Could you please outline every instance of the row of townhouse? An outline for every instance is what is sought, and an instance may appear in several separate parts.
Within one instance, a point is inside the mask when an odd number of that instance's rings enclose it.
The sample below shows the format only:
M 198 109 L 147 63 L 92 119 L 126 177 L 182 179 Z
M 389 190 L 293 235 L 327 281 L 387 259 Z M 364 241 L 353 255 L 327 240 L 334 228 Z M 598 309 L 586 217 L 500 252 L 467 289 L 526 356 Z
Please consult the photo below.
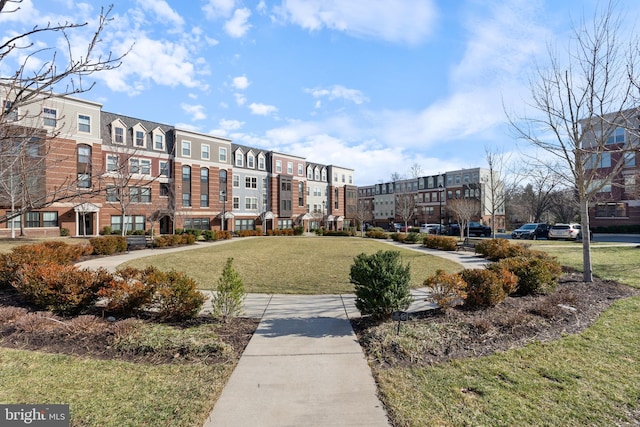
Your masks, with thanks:
M 0 235 L 7 235 L 20 228 L 31 236 L 57 235 L 66 228 L 72 236 L 94 236 L 108 226 L 113 230 L 154 230 L 161 233 L 172 233 L 177 228 L 213 229 L 224 230 L 279 229 L 302 225 L 306 230 L 321 227 L 340 229 L 349 226 L 355 215 L 356 201 L 353 169 L 307 162 L 303 157 L 235 144 L 229 139 L 155 122 L 103 111 L 100 103 L 64 96 L 50 96 L 12 109 L 12 90 L 0 87 L 3 109 L 0 113 L 0 141 L 5 155 L 0 156 L 0 215 L 10 215 L 22 206 L 29 206 L 28 211 L 0 226 Z M 33 141 L 38 149 L 6 151 L 6 147 L 24 145 L 25 140 Z M 18 177 L 30 175 L 31 179 L 20 187 Z M 34 165 L 31 170 L 17 168 L 30 162 Z M 18 155 L 29 162 L 16 162 Z M 10 190 L 23 189 L 19 195 Z
M 413 178 L 358 187 L 358 204 L 359 216 L 363 221 L 379 227 L 388 228 L 394 223 L 402 222 L 405 217 L 410 225 L 417 226 L 428 223 L 445 225 L 457 222 L 456 215 L 446 206 L 453 200 L 465 199 L 477 202 L 477 212 L 471 219 L 499 229 L 505 229 L 504 190 L 501 185 L 491 185 L 491 171 L 484 168 L 474 168 L 446 172 L 442 174 Z M 495 225 L 491 222 L 495 216 Z

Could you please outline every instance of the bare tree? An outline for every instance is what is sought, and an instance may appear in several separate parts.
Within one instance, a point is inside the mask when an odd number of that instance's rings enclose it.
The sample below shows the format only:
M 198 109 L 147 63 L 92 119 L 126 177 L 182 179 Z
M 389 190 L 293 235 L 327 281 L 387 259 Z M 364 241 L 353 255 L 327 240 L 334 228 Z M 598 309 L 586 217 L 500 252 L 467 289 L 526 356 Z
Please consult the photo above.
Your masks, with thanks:
M 412 178 L 419 178 L 422 174 L 422 168 L 418 163 L 414 163 L 409 169 L 409 176 Z
M 32 104 L 37 106 L 47 99 L 90 91 L 95 83 L 85 83 L 85 77 L 95 73 L 120 67 L 122 56 L 115 57 L 110 53 L 105 56 L 98 54 L 102 35 L 111 20 L 110 14 L 113 7 L 102 8 L 94 30 L 81 56 L 76 56 L 77 46 L 71 45 L 71 33 L 82 31 L 89 23 L 63 23 L 35 26 L 25 33 L 12 35 L 0 41 L 0 68 L 7 69 L 6 60 L 13 57 L 24 58 L 15 71 L 0 76 L 0 145 L 3 152 L 8 150 L 12 153 L 11 160 L 3 159 L 4 163 L 0 169 L 0 185 L 4 190 L 3 198 L 12 199 L 14 193 L 21 193 L 20 200 L 11 204 L 11 210 L 0 217 L 1 223 L 31 210 L 47 206 L 55 202 L 73 199 L 80 192 L 90 191 L 79 185 L 78 177 L 71 177 L 55 187 L 45 185 L 44 171 L 55 167 L 54 163 L 65 160 L 59 155 L 53 155 L 52 147 L 56 137 L 61 136 L 59 128 L 49 132 L 43 132 L 38 125 L 42 118 L 42 108 L 28 108 Z M 18 11 L 23 0 L 0 0 L 0 14 L 10 14 Z M 39 37 L 45 38 L 52 35 L 59 35 L 63 42 L 56 45 L 38 41 Z M 32 64 L 40 64 L 38 69 L 32 69 Z M 44 48 L 38 47 L 39 43 L 48 46 Z
M 394 208 L 396 217 L 399 217 L 402 222 L 404 223 L 405 229 L 408 229 L 408 222 L 414 217 L 416 209 L 416 195 L 413 193 L 404 191 L 399 193 L 397 187 L 394 194 L 395 206 Z
M 362 234 L 364 234 L 364 223 L 368 221 L 373 221 L 373 214 L 372 205 L 370 200 L 358 199 L 357 204 L 356 211 L 354 217 L 355 221 L 359 224 Z
M 509 158 L 504 152 L 497 149 L 491 149 L 485 146 L 485 158 L 487 162 L 489 170 L 489 180 L 486 187 L 487 191 L 488 202 L 486 205 L 488 211 L 491 216 L 492 237 L 495 238 L 497 230 L 496 215 L 502 214 L 504 217 L 506 196 L 505 187 L 505 175 Z
M 151 175 L 151 159 L 141 156 L 142 152 L 132 148 L 113 144 L 108 145 L 107 154 L 106 170 L 101 174 L 103 184 L 106 191 L 106 202 L 120 212 L 121 222 L 121 235 L 125 236 L 128 226 L 127 220 L 130 207 L 135 206 L 145 206 L 152 203 L 152 184 L 160 177 Z
M 478 200 L 469 198 L 456 198 L 447 202 L 447 209 L 453 213 L 457 220 L 460 227 L 460 237 L 469 236 L 468 229 L 468 224 L 473 216 L 477 215 L 480 210 L 480 203 Z
M 560 189 L 553 191 L 550 195 L 550 200 L 549 211 L 557 222 L 566 223 L 574 222 L 580 213 L 579 206 L 576 197 L 576 193 L 574 189 L 568 188 Z
M 611 1 L 601 13 L 596 12 L 592 25 L 584 21 L 573 29 L 573 36 L 567 54 L 559 55 L 551 47 L 548 52 L 550 63 L 548 69 L 539 68 L 535 71 L 530 84 L 532 100 L 530 106 L 535 113 L 531 116 L 517 119 L 509 116 L 509 120 L 517 136 L 548 153 L 553 159 L 549 160 L 539 155 L 545 165 L 562 176 L 564 181 L 575 187 L 580 211 L 582 230 L 589 230 L 589 204 L 601 192 L 612 184 L 612 178 L 617 176 L 624 165 L 624 154 L 633 150 L 631 138 L 622 143 L 612 144 L 608 141 L 620 127 L 628 134 L 636 135 L 638 111 L 633 106 L 633 82 L 637 57 L 637 44 L 633 39 L 627 48 L 619 41 L 620 21 L 615 12 L 615 3 Z M 593 280 L 590 239 L 583 239 L 583 280 L 589 282 Z

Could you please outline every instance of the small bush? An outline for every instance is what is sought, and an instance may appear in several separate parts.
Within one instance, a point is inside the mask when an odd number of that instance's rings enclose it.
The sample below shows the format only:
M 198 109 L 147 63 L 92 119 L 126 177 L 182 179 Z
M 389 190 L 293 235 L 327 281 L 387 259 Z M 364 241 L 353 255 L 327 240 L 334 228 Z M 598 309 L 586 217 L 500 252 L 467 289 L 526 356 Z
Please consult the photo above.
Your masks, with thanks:
M 380 229 L 369 229 L 365 234 L 366 238 L 383 239 L 387 239 L 388 237 L 387 233 L 384 230 Z
M 410 278 L 410 270 L 409 265 L 403 266 L 401 260 L 400 251 L 379 251 L 371 255 L 362 253 L 355 258 L 350 270 L 350 281 L 354 284 L 356 297 L 355 304 L 362 315 L 370 315 L 377 320 L 387 320 L 394 311 L 406 309 L 412 301 L 409 284 Z
M 103 273 L 86 270 L 81 270 L 72 265 L 65 265 L 52 262 L 44 262 L 34 265 L 24 265 L 18 268 L 12 285 L 26 300 L 41 308 L 45 308 L 57 314 L 76 314 L 92 305 L 97 299 L 97 292 L 102 283 L 101 278 Z
M 544 294 L 548 294 L 555 290 L 558 284 L 558 280 L 562 272 L 560 264 L 553 258 L 546 256 L 534 255 L 536 256 L 522 256 L 503 259 L 496 263 L 489 265 L 487 268 L 493 271 L 505 269 L 516 275 L 518 279 L 517 295 Z
M 303 226 L 297 226 L 293 228 L 294 234 L 294 235 L 299 236 L 303 235 L 305 231 Z
M 203 232 L 203 236 L 206 242 L 207 241 L 212 241 L 216 240 L 216 235 L 214 230 L 204 230 Z
M 232 266 L 233 258 L 227 258 L 226 262 L 221 275 L 218 281 L 217 291 L 212 300 L 212 315 L 215 317 L 220 317 L 226 322 L 228 318 L 240 315 L 242 311 L 243 302 L 246 295 L 244 289 L 243 283 L 239 275 Z
M 93 247 L 94 254 L 99 255 L 111 255 L 115 253 L 121 253 L 126 252 L 127 248 L 126 237 L 122 236 L 108 235 L 104 235 L 106 236 L 90 238 L 90 242 Z
M 61 229 L 60 227 L 60 236 L 65 237 L 70 236 L 70 230 L 67 228 L 62 227 Z
M 418 242 L 420 238 L 420 234 L 415 232 L 410 232 L 410 233 L 406 235 L 403 241 L 405 243 L 416 243 Z
M 517 280 L 514 274 L 504 269 L 496 271 L 484 269 L 466 269 L 462 271 L 461 276 L 467 285 L 466 290 L 465 305 L 474 308 L 482 308 L 495 306 L 504 300 L 508 294 L 505 292 L 505 288 L 510 289 L 514 287 Z
M 196 289 L 197 285 L 193 279 L 188 277 L 185 273 L 172 270 L 168 272 L 162 272 L 153 268 L 147 276 L 147 285 L 152 286 L 155 290 L 153 301 L 154 306 L 157 310 L 160 318 L 169 321 L 175 321 L 193 318 L 198 315 L 206 299 L 204 295 Z
M 322 234 L 324 236 L 340 236 L 347 237 L 355 235 L 352 231 L 348 230 L 324 230 Z
M 430 299 L 444 310 L 446 310 L 455 306 L 462 304 L 466 295 L 466 290 L 467 284 L 462 278 L 460 274 L 456 273 L 449 274 L 442 270 L 437 270 L 435 275 L 426 279 L 423 284 L 431 289 Z
M 525 256 L 529 254 L 529 248 L 520 244 L 512 244 L 506 239 L 486 239 L 476 244 L 476 253 L 486 257 L 490 260 L 495 261 L 502 259 L 518 256 Z
M 155 269 L 151 267 L 143 270 L 136 269 L 131 267 L 127 267 L 113 274 L 108 280 L 104 280 L 104 283 L 98 291 L 98 296 L 106 298 L 107 302 L 105 309 L 109 312 L 113 312 L 125 316 L 129 316 L 133 315 L 150 304 L 155 290 L 153 285 L 147 281 L 147 277 L 155 272 Z
M 230 231 L 226 230 L 222 231 L 218 230 L 216 232 L 216 239 L 214 240 L 220 240 L 231 239 L 232 237 L 232 235 Z
M 112 227 L 110 226 L 104 226 L 100 232 L 101 235 L 111 235 L 112 233 Z
M 184 233 L 194 236 L 196 240 L 201 236 L 203 231 L 199 229 L 186 229 L 185 228 Z
M 435 235 L 426 235 L 423 240 L 423 245 L 428 248 L 448 251 L 452 251 L 456 249 L 457 240 L 455 237 Z

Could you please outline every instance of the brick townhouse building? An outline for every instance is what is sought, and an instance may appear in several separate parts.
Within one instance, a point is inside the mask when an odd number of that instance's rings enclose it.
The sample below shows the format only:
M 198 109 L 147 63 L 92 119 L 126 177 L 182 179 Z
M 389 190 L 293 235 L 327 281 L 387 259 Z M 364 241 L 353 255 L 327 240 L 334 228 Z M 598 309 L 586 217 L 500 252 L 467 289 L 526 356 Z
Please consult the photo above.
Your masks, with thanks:
M 428 223 L 445 225 L 456 222 L 455 215 L 447 207 L 447 203 L 455 199 L 470 199 L 478 202 L 477 214 L 470 219 L 492 226 L 491 219 L 494 210 L 496 221 L 495 228 L 500 229 L 505 227 L 504 205 L 497 206 L 493 210 L 492 200 L 504 200 L 501 193 L 505 190 L 496 185 L 496 197 L 491 197 L 489 170 L 484 168 L 473 168 L 445 172 L 443 174 L 419 177 L 358 187 L 357 202 L 359 215 L 364 221 L 376 226 L 388 228 L 394 223 L 403 223 L 403 214 L 399 211 L 409 207 L 412 211 L 410 215 L 404 214 L 409 219 L 408 224 L 412 226 Z M 399 200 L 409 200 L 399 207 Z
M 622 230 L 640 227 L 640 193 L 638 183 L 640 169 L 638 163 L 638 152 L 640 145 L 640 111 L 636 108 L 595 118 L 590 122 L 585 120 L 580 122 L 585 134 L 584 147 L 587 151 L 594 151 L 585 161 L 585 167 L 587 176 L 593 175 L 593 187 L 599 189 L 589 207 L 589 218 L 592 229 L 600 227 L 618 227 Z
M 157 233 L 172 233 L 177 228 L 215 229 L 219 230 L 274 229 L 302 226 L 309 229 L 325 226 L 338 229 L 348 226 L 354 219 L 347 216 L 347 206 L 353 206 L 354 173 L 352 169 L 308 162 L 304 157 L 235 144 L 230 139 L 104 111 L 101 104 L 68 96 L 50 96 L 9 111 L 11 93 L 6 87 L 0 87 L 3 110 L 10 113 L 0 115 L 0 142 L 4 160 L 0 160 L 0 215 L 10 214 L 22 206 L 31 206 L 25 213 L 0 225 L 0 235 L 6 236 L 21 229 L 29 236 L 55 236 L 66 228 L 72 236 L 95 236 L 108 226 L 113 230 L 153 230 Z M 21 185 L 19 195 L 16 178 L 28 174 L 13 168 L 19 155 L 33 163 L 28 184 Z M 28 150 L 15 150 L 13 146 L 28 147 Z M 318 215 L 319 205 L 323 205 L 323 215 Z

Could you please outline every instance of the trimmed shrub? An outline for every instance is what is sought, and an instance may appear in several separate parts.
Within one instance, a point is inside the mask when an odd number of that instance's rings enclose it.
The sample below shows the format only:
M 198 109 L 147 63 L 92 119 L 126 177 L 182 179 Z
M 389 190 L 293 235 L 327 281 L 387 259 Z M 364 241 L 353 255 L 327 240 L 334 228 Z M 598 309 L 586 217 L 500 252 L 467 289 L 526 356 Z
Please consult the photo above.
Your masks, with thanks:
M 410 278 L 410 265 L 402 266 L 400 251 L 379 251 L 371 256 L 364 253 L 360 254 L 355 258 L 350 270 L 350 282 L 354 284 L 356 297 L 355 304 L 362 315 L 371 315 L 374 319 L 385 320 L 389 318 L 394 311 L 406 309 L 412 301 L 409 284 Z
M 228 318 L 240 315 L 242 311 L 243 302 L 246 295 L 244 289 L 243 283 L 239 275 L 232 266 L 233 258 L 227 258 L 226 262 L 221 275 L 218 281 L 217 291 L 212 298 L 212 315 L 215 317 L 221 317 L 225 323 Z
M 403 240 L 404 243 L 416 243 L 418 242 L 420 238 L 420 234 L 416 232 L 411 232 L 405 236 Z
M 99 297 L 105 298 L 107 303 L 105 307 L 105 311 L 117 313 L 124 316 L 131 316 L 151 303 L 153 295 L 155 290 L 152 284 L 147 283 L 147 277 L 157 271 L 152 267 L 142 270 L 136 269 L 132 267 L 127 267 L 116 272 L 108 279 L 103 281 L 103 284 L 97 293 Z
M 516 295 L 542 294 L 546 294 L 550 293 L 556 289 L 558 284 L 558 280 L 562 273 L 561 265 L 555 259 L 545 255 L 535 254 L 532 256 L 522 256 L 503 259 L 486 267 L 490 270 L 494 271 L 502 269 L 506 269 L 517 276 L 518 282 Z
M 121 253 L 126 252 L 127 248 L 126 237 L 122 236 L 107 235 L 100 237 L 95 237 L 90 239 L 90 242 L 93 247 L 94 254 L 99 255 L 111 255 L 115 253 Z
M 382 239 L 386 239 L 389 237 L 385 231 L 381 229 L 371 229 L 366 232 L 365 235 L 367 238 Z
M 456 249 L 457 240 L 455 237 L 435 235 L 426 235 L 423 240 L 423 245 L 428 248 L 448 251 L 452 251 Z
M 178 321 L 193 318 L 198 315 L 206 299 L 204 295 L 196 289 L 197 285 L 195 281 L 184 273 L 173 270 L 166 273 L 153 268 L 147 276 L 147 285 L 151 286 L 156 290 L 153 299 L 153 304 L 157 311 L 160 318 L 167 321 Z
M 353 231 L 347 230 L 324 230 L 322 234 L 324 236 L 344 236 L 349 237 L 354 235 Z
M 505 292 L 505 288 L 510 289 L 515 286 L 517 279 L 514 274 L 504 269 L 496 271 L 484 269 L 466 269 L 461 272 L 461 276 L 467 285 L 466 290 L 465 305 L 474 308 L 483 308 L 495 306 L 504 300 L 508 294 Z
M 435 275 L 428 278 L 424 281 L 423 285 L 431 289 L 430 299 L 444 310 L 451 308 L 457 305 L 461 305 L 466 297 L 466 289 L 467 285 L 460 274 L 456 273 L 449 274 L 442 270 L 437 270 Z
M 204 230 L 203 232 L 203 236 L 206 242 L 207 241 L 212 241 L 216 240 L 216 235 L 214 230 Z
M 214 240 L 220 240 L 231 239 L 232 237 L 232 235 L 230 231 L 226 230 L 222 231 L 218 230 L 214 233 L 216 233 L 216 239 Z
M 66 228 L 62 227 L 61 229 L 60 227 L 60 236 L 65 237 L 70 236 L 70 232 L 68 228 Z
M 489 260 L 496 261 L 510 257 L 521 256 L 527 256 L 530 252 L 528 247 L 520 244 L 512 244 L 506 239 L 486 239 L 477 243 L 475 249 L 477 253 L 488 258 Z
M 299 236 L 303 235 L 305 231 L 303 226 L 297 226 L 293 228 L 294 234 L 294 235 Z
M 261 229 L 257 229 L 255 230 L 240 230 L 235 233 L 239 237 L 260 236 L 262 235 Z
M 112 233 L 112 227 L 110 226 L 104 226 L 100 232 L 101 235 L 111 235 Z
M 198 229 L 185 229 L 184 232 L 186 234 L 193 235 L 195 238 L 196 241 L 202 234 L 202 230 Z
M 103 284 L 103 273 L 86 270 L 81 270 L 72 265 L 65 265 L 52 262 L 43 262 L 32 265 L 25 264 L 18 268 L 12 286 L 28 301 L 38 307 L 47 309 L 57 314 L 76 314 L 87 308 L 97 300 L 97 291 Z

